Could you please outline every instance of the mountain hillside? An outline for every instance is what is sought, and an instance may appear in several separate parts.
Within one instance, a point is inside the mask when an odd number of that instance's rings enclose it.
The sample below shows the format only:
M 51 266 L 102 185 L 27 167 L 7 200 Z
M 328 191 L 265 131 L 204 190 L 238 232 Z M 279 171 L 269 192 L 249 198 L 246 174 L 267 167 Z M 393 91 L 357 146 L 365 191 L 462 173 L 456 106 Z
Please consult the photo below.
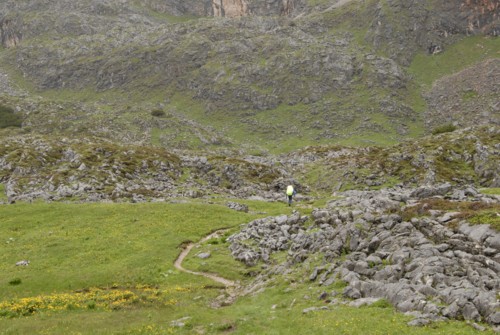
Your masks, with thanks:
M 499 80 L 498 6 L 488 1 L 427 1 L 409 4 L 396 1 L 249 1 L 81 1 L 35 1 L 27 2 L 8 1 L 0 3 L 0 24 L 3 46 L 0 50 L 0 134 L 3 139 L 1 165 L 2 177 L 9 199 L 59 199 L 76 196 L 91 200 L 129 198 L 142 199 L 185 196 L 196 197 L 220 194 L 246 198 L 257 195 L 267 199 L 278 199 L 285 181 L 301 185 L 303 194 L 356 188 L 442 182 L 499 186 L 498 168 Z M 422 135 L 454 131 L 458 131 L 422 139 Z
M 500 332 L 500 84 L 500 3 L 496 0 L 403 1 L 387 0 L 5 0 L 0 4 L 0 233 L 5 239 L 0 253 L 0 327 L 4 333 L 17 333 L 246 334 L 334 333 L 362 334 L 491 334 Z M 296 192 L 292 197 L 284 195 L 291 184 Z
M 396 1 L 298 1 L 262 1 L 258 0 L 190 1 L 45 1 L 38 0 L 29 2 L 5 1 L 0 4 L 1 30 L 4 48 L 0 50 L 0 73 L 5 79 L 0 89 L 3 102 L 23 116 L 25 130 L 30 132 L 96 135 L 124 143 L 151 144 L 170 148 L 214 150 L 224 148 L 280 152 L 315 144 L 337 143 L 363 145 L 376 144 L 387 145 L 428 133 L 437 127 L 451 122 L 462 128 L 474 124 L 498 124 L 497 85 L 489 85 L 496 77 L 500 47 L 497 39 L 499 23 L 497 5 L 482 7 L 470 1 L 427 1 L 408 4 Z M 482 68 L 482 78 L 470 78 Z

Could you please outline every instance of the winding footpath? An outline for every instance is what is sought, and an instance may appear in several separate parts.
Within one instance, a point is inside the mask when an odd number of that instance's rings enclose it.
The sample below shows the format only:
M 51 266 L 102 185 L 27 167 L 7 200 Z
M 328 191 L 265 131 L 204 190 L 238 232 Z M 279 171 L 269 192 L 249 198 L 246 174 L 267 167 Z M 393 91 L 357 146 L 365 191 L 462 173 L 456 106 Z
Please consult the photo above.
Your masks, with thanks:
M 191 274 L 204 277 L 209 278 L 223 285 L 227 288 L 236 287 L 236 283 L 235 282 L 212 273 L 200 272 L 193 271 L 183 268 L 182 264 L 184 260 L 190 252 L 194 246 L 198 245 L 210 239 L 215 237 L 224 231 L 218 230 L 220 231 L 216 231 L 200 240 L 198 243 L 190 243 L 186 246 L 184 248 L 174 263 L 174 267 L 180 271 Z

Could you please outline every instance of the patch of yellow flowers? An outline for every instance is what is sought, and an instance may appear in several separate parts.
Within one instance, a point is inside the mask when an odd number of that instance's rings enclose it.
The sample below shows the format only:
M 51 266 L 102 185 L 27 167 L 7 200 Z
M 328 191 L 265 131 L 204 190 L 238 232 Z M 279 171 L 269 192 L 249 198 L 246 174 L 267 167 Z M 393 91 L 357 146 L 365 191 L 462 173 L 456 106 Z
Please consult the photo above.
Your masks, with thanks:
M 49 295 L 43 295 L 32 297 L 23 298 L 0 302 L 0 317 L 10 317 L 27 316 L 41 311 L 48 312 L 67 310 L 84 309 L 91 309 L 114 310 L 139 304 L 143 304 L 166 306 L 177 304 L 177 300 L 172 298 L 172 294 L 186 292 L 190 292 L 191 288 L 181 287 L 176 287 L 168 289 L 160 289 L 145 285 L 140 285 L 130 288 L 121 288 L 115 284 L 108 288 L 92 288 L 70 293 L 56 293 Z

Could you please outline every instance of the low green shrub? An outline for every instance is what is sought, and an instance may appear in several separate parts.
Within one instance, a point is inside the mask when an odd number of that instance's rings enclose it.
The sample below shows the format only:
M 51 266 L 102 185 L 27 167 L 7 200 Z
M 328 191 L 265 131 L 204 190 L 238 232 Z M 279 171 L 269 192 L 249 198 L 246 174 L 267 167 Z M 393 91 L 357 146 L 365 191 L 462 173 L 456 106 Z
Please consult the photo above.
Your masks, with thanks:
M 385 299 L 381 299 L 376 302 L 368 306 L 368 307 L 375 308 L 391 308 L 393 307 L 391 303 Z
M 469 222 L 473 224 L 489 224 L 494 230 L 499 231 L 500 231 L 500 216 L 497 208 L 492 210 L 487 210 L 477 213 L 474 215 L 470 217 Z
M 165 117 L 165 115 L 166 115 L 164 111 L 159 109 L 156 109 L 151 111 L 151 115 L 155 117 Z
M 437 127 L 432 130 L 432 134 L 435 135 L 454 131 L 458 128 L 452 124 L 446 124 Z
M 0 182 L 0 201 L 5 200 L 7 200 L 7 197 L 5 192 L 5 188 L 4 184 L 1 184 Z
M 9 285 L 14 285 L 12 286 L 19 285 L 22 283 L 22 280 L 19 278 L 15 278 L 9 281 Z
M 15 113 L 13 109 L 11 107 L 0 104 L 0 128 L 15 127 L 16 127 L 20 128 L 22 124 L 22 119 L 20 115 Z

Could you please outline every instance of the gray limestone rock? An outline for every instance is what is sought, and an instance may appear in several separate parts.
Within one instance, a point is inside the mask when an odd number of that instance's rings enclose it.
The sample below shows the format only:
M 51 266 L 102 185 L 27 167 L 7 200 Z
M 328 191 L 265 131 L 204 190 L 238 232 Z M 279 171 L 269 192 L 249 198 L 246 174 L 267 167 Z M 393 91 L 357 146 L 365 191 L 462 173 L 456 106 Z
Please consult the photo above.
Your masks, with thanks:
M 196 256 L 201 259 L 206 259 L 211 257 L 211 253 L 207 252 L 202 252 L 204 253 L 200 253 Z
M 343 293 L 344 297 L 355 300 L 353 304 L 362 304 L 365 298 L 386 299 L 400 311 L 421 312 L 424 320 L 433 320 L 441 318 L 462 318 L 473 321 L 484 320 L 491 324 L 496 324 L 498 304 L 496 294 L 500 288 L 500 265 L 493 246 L 498 233 L 480 226 L 476 228 L 463 224 L 455 231 L 435 219 L 421 218 L 404 221 L 398 214 L 385 214 L 383 208 L 379 213 L 377 204 L 386 209 L 383 196 L 375 196 L 372 192 L 351 191 L 343 198 L 329 203 L 328 209 L 314 211 L 312 223 L 305 227 L 299 223 L 291 225 L 285 216 L 252 221 L 240 232 L 229 238 L 234 256 L 252 265 L 262 258 L 263 252 L 252 249 L 252 245 L 266 246 L 269 253 L 281 250 L 288 250 L 288 261 L 276 267 L 275 273 L 291 272 L 298 263 L 309 264 L 309 258 L 335 261 L 314 268 L 308 278 L 325 288 L 341 280 L 348 284 Z M 340 222 L 333 226 L 324 220 L 337 217 Z M 370 206 L 369 215 L 361 209 L 354 210 L 360 206 Z M 439 189 L 439 193 L 448 190 L 448 186 Z M 404 190 L 405 195 L 416 191 Z M 411 201 L 411 197 L 401 197 Z M 439 303 L 446 303 L 444 308 Z M 342 255 L 342 261 L 337 260 Z

